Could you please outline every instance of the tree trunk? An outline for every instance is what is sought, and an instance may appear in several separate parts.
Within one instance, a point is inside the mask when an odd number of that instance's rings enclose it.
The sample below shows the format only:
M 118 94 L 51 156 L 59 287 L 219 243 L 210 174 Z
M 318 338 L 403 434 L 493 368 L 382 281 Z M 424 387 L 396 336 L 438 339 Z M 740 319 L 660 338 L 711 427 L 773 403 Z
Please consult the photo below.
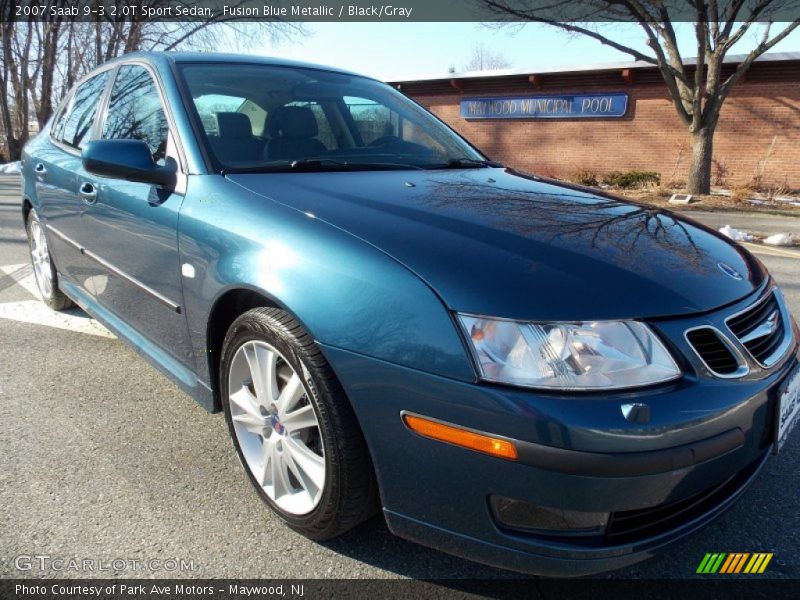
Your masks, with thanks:
M 710 193 L 711 181 L 711 172 L 713 153 L 713 145 L 714 127 L 702 127 L 693 134 L 693 145 L 692 162 L 689 172 L 687 187 L 690 194 L 699 194 L 706 195 Z
M 40 101 L 37 113 L 37 118 L 39 129 L 43 128 L 50 117 L 53 109 L 54 93 L 54 76 L 57 65 L 59 45 L 59 40 L 61 33 L 61 23 L 58 20 L 45 30 L 44 45 L 44 51 L 41 65 Z

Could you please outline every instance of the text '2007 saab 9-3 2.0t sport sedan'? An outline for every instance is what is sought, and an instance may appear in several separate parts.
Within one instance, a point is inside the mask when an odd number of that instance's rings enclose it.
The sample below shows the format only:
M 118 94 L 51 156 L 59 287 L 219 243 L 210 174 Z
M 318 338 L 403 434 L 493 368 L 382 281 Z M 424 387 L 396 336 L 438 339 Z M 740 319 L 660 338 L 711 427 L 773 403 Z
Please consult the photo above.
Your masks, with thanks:
M 562 575 L 588 574 L 631 564 L 703 526 L 731 506 L 786 438 L 800 410 L 797 327 L 769 273 L 749 252 L 697 223 L 596 191 L 515 171 L 491 161 L 427 111 L 384 83 L 352 73 L 287 61 L 233 55 L 132 54 L 102 66 L 81 80 L 23 154 L 23 210 L 35 273 L 43 300 L 56 311 L 76 303 L 126 341 L 210 411 L 224 411 L 235 449 L 256 492 L 284 523 L 314 540 L 336 537 L 379 511 L 399 536 L 471 559 L 523 572 Z

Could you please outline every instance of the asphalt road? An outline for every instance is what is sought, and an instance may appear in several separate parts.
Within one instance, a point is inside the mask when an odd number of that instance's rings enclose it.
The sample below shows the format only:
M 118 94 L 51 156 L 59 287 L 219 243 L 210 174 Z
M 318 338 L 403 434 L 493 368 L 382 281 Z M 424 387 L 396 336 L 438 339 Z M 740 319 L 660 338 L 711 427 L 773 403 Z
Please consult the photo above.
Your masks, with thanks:
M 51 315 L 34 297 L 20 212 L 18 178 L 0 175 L 0 577 L 115 576 L 385 578 L 505 578 L 519 575 L 465 561 L 395 538 L 379 517 L 334 542 L 313 543 L 283 527 L 251 489 L 234 455 L 222 416 L 208 414 L 123 344 L 78 311 L 63 317 Z M 772 577 L 800 577 L 800 481 L 796 475 L 800 451 L 800 434 L 796 433 L 780 456 L 770 462 L 742 500 L 720 520 L 659 557 L 610 575 L 614 577 L 692 578 L 704 553 L 715 551 L 770 551 L 776 554 L 767 572 Z M 104 561 L 107 568 L 112 559 L 147 561 L 173 559 L 193 561 L 193 569 L 171 572 L 172 562 L 152 571 L 124 569 L 89 572 L 59 571 L 33 562 L 30 570 L 17 570 L 15 556 L 34 555 Z M 800 255 L 770 250 L 760 256 L 781 283 L 795 314 L 800 314 Z

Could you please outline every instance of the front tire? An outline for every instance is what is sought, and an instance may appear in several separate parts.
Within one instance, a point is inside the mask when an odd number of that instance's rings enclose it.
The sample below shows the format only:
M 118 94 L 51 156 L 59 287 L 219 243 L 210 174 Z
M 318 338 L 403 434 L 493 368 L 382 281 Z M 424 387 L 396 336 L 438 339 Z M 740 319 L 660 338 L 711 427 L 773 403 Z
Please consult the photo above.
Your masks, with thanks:
M 28 238 L 31 261 L 38 290 L 44 303 L 53 310 L 60 311 L 73 306 L 73 302 L 58 288 L 58 276 L 50 254 L 44 229 L 35 210 L 31 209 L 28 214 L 26 226 Z
M 377 507 L 377 487 L 367 447 L 351 407 L 330 367 L 307 332 L 287 312 L 274 308 L 256 308 L 240 316 L 232 325 L 224 341 L 220 364 L 221 395 L 227 424 L 237 453 L 251 482 L 262 498 L 282 520 L 295 530 L 312 539 L 321 540 L 335 537 L 356 526 L 374 513 Z

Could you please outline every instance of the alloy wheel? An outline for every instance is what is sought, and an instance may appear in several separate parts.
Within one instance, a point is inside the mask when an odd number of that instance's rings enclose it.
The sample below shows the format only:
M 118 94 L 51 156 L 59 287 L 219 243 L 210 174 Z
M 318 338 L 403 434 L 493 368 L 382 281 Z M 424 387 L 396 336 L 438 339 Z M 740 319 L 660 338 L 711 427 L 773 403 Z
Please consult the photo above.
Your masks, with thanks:
M 52 286 L 50 257 L 45 234 L 37 218 L 33 219 L 30 224 L 31 242 L 30 249 L 34 273 L 38 288 L 44 298 L 49 298 L 52 293 Z
M 322 496 L 326 479 L 325 453 L 317 414 L 299 374 L 275 348 L 260 340 L 244 342 L 237 350 L 232 360 L 229 375 L 229 398 L 231 418 L 234 431 L 247 467 L 267 495 L 279 508 L 293 515 L 307 514 L 317 506 Z

